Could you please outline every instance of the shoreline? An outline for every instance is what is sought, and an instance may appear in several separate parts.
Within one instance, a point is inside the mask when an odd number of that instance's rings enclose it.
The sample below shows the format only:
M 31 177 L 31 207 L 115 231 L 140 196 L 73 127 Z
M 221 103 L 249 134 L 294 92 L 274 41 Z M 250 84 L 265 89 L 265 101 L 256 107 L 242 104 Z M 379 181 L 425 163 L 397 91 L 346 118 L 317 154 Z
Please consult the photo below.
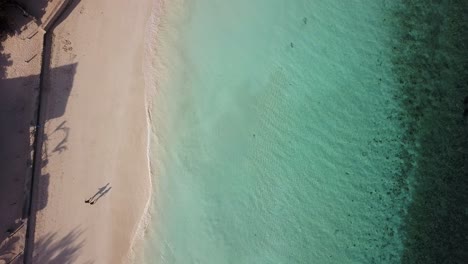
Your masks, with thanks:
M 149 194 L 145 203 L 143 212 L 138 222 L 137 227 L 133 235 L 130 245 L 130 251 L 126 258 L 128 263 L 135 263 L 135 260 L 143 258 L 144 253 L 145 233 L 151 220 L 151 214 L 150 209 L 152 204 L 153 192 L 153 180 L 152 182 L 153 172 L 151 162 L 151 136 L 153 131 L 151 126 L 152 122 L 151 112 L 152 108 L 152 101 L 154 94 L 155 87 L 154 84 L 154 78 L 151 73 L 153 69 L 151 66 L 151 58 L 154 58 L 153 46 L 156 35 L 157 19 L 158 4 L 159 0 L 150 0 L 151 2 L 150 12 L 145 25 L 144 47 L 143 49 L 144 57 L 142 62 L 143 66 L 144 85 L 145 95 L 144 101 L 145 105 L 146 131 L 147 144 L 146 148 L 147 168 L 148 172 L 147 176 L 149 184 L 148 183 L 147 191 Z
M 160 22 L 160 16 L 162 12 L 162 5 L 163 0 L 151 0 L 151 10 L 146 22 L 145 31 L 144 48 L 143 71 L 145 87 L 145 100 L 147 135 L 147 148 L 148 182 L 149 180 L 148 189 L 149 194 L 145 206 L 144 211 L 139 221 L 131 243 L 131 249 L 127 257 L 128 263 L 145 263 L 144 258 L 144 251 L 145 243 L 147 238 L 146 234 L 152 219 L 151 208 L 153 204 L 152 198 L 154 193 L 153 186 L 153 177 L 155 177 L 152 163 L 151 162 L 151 135 L 155 135 L 152 126 L 153 119 L 152 117 L 153 101 L 156 91 L 156 81 L 154 75 L 155 69 L 153 65 L 153 61 L 156 57 L 155 47 L 156 49 L 158 27 Z

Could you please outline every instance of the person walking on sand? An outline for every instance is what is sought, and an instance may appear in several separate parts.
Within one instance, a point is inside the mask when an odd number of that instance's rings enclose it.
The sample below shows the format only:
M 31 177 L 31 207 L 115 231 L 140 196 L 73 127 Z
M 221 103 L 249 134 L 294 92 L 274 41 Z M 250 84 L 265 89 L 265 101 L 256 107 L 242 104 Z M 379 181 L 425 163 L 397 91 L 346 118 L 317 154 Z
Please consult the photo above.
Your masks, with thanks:
M 93 196 L 86 200 L 85 199 L 85 203 L 88 203 L 92 205 L 95 203 L 94 199 L 99 195 L 103 193 L 107 188 L 107 187 L 109 184 L 108 182 L 106 185 L 98 189 L 98 190 Z

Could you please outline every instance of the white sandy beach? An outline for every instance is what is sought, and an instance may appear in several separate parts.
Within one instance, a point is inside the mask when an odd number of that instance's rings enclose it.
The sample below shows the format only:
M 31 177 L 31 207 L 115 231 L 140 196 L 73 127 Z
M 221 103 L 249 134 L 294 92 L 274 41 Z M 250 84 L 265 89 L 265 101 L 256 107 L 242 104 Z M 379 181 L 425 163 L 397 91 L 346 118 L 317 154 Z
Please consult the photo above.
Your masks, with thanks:
M 45 124 L 41 174 L 37 180 L 38 190 L 35 201 L 37 211 L 34 238 L 33 263 L 127 263 L 135 233 L 148 204 L 151 189 L 147 151 L 148 145 L 148 130 L 143 65 L 145 30 L 152 5 L 152 0 L 136 1 L 114 0 L 82 0 L 73 2 L 66 12 L 70 12 L 53 30 L 53 42 L 50 58 L 50 69 L 45 76 L 45 97 L 43 108 Z M 107 184 L 107 192 L 93 205 L 84 202 Z

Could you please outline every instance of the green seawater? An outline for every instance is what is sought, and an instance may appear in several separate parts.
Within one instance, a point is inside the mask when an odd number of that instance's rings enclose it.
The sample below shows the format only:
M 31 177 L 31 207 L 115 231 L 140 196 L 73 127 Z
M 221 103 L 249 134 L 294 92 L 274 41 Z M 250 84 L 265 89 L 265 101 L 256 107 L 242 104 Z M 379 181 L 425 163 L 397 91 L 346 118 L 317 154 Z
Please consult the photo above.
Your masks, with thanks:
M 466 125 L 463 116 L 463 98 L 467 93 L 465 37 L 467 5 L 462 1 L 406 1 L 372 0 L 350 1 L 288 0 L 189 0 L 167 2 L 158 33 L 157 84 L 153 107 L 152 164 L 155 173 L 153 202 L 144 255 L 145 263 L 180 264 L 315 263 L 461 263 L 466 256 L 468 212 L 467 199 Z

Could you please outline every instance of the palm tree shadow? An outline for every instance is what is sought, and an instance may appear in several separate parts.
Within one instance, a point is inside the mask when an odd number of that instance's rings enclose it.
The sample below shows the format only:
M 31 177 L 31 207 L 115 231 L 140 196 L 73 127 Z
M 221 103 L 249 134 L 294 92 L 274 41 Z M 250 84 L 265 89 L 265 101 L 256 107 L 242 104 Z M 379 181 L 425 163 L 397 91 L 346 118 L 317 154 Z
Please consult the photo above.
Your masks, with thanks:
M 50 233 L 38 239 L 35 246 L 33 255 L 34 263 L 62 264 L 70 264 L 75 263 L 85 242 L 82 238 L 80 238 L 83 232 L 78 228 L 74 228 L 71 232 L 61 238 L 57 233 Z M 92 264 L 92 261 L 87 261 L 86 263 Z

